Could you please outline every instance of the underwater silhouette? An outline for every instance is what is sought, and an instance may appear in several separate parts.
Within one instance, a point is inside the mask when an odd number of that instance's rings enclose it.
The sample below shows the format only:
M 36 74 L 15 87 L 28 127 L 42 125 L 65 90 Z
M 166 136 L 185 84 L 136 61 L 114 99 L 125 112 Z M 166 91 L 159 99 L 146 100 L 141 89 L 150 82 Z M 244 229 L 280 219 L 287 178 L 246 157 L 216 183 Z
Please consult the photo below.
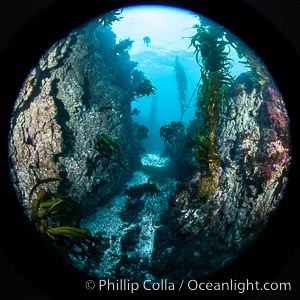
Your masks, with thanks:
M 143 36 L 143 41 L 146 45 L 148 48 L 148 46 L 151 41 L 149 36 L 145 36 L 144 38 Z

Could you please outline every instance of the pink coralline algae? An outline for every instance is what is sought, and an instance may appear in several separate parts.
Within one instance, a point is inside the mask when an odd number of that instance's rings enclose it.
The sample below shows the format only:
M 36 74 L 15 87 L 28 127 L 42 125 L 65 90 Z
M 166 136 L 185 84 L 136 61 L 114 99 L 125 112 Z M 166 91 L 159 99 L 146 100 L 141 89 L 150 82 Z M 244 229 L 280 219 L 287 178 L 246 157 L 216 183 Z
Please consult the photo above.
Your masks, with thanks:
M 260 173 L 261 177 L 264 181 L 269 181 L 269 180 L 278 178 L 282 172 L 284 168 L 286 168 L 289 164 L 290 160 L 290 156 L 289 149 L 284 147 L 283 146 L 281 140 L 276 140 L 278 141 L 271 142 L 266 150 L 262 156 L 262 162 L 259 168 Z
M 280 136 L 285 136 L 288 130 L 289 126 L 289 120 L 284 105 L 281 94 L 280 94 L 278 90 L 273 87 L 269 87 L 268 90 L 271 100 L 266 103 L 267 109 L 268 114 L 270 119 L 273 123 L 274 128 L 278 131 Z
M 261 165 L 259 168 L 260 173 L 261 177 L 264 181 L 268 181 L 272 179 L 273 175 L 273 171 L 270 166 L 265 165 Z
M 287 149 L 284 148 L 280 140 L 276 142 L 271 142 L 269 147 L 267 150 L 267 152 L 268 158 L 272 160 L 274 166 L 275 165 L 282 164 L 282 163 L 285 164 L 289 161 L 289 154 L 287 150 Z
M 268 94 L 266 105 L 266 111 L 268 115 L 269 122 L 269 129 L 266 138 L 268 140 L 268 144 L 260 151 L 259 156 L 260 158 L 258 162 L 259 166 L 258 169 L 260 176 L 265 182 L 278 179 L 282 173 L 288 166 L 291 160 L 289 142 L 289 120 L 285 106 L 280 92 L 273 86 L 269 86 L 267 90 Z

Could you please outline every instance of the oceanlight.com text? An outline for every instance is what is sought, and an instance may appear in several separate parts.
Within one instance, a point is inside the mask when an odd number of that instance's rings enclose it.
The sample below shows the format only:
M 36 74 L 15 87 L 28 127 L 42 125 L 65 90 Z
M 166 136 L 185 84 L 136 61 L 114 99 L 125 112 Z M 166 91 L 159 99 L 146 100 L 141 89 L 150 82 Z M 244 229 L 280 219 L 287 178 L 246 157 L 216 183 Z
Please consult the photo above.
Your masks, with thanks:
M 292 286 L 290 282 L 267 282 L 251 281 L 247 279 L 243 281 L 239 281 L 235 279 L 231 279 L 227 281 L 219 282 L 204 282 L 191 279 L 187 280 L 183 279 L 178 285 L 167 279 L 162 279 L 159 281 L 146 280 L 141 283 L 125 279 L 112 280 L 108 279 L 101 279 L 98 281 L 88 280 L 85 284 L 87 290 L 93 290 L 97 289 L 100 291 L 128 291 L 132 293 L 142 290 L 147 291 L 179 291 L 183 290 L 196 291 L 211 291 L 216 292 L 233 291 L 241 294 L 250 291 L 286 291 L 288 292 L 292 290 Z
M 252 281 L 248 280 L 242 281 L 238 281 L 234 279 L 224 282 L 199 282 L 196 280 L 187 280 L 187 286 L 188 290 L 214 291 L 235 291 L 242 294 L 248 291 L 291 291 L 292 287 L 290 282 L 266 282 L 262 283 L 258 281 Z

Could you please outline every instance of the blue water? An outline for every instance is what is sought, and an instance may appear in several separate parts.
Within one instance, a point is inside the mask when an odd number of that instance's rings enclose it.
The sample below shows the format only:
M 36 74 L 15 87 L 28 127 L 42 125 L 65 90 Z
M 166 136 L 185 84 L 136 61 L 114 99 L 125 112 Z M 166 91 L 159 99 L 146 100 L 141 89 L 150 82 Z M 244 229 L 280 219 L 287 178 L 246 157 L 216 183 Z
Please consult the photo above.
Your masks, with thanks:
M 139 62 L 137 68 L 141 71 L 145 73 L 146 77 L 150 79 L 156 88 L 156 95 L 142 98 L 132 104 L 132 108 L 136 108 L 140 110 L 139 116 L 134 116 L 134 120 L 141 124 L 146 126 L 149 130 L 149 139 L 144 142 L 147 152 L 161 152 L 163 148 L 161 140 L 159 136 L 159 129 L 162 125 L 170 123 L 171 121 L 182 121 L 186 126 L 194 116 L 195 102 L 197 95 L 196 91 L 200 76 L 200 68 L 196 61 L 193 46 L 190 46 L 191 38 L 196 32 L 194 25 L 199 23 L 199 19 L 191 12 L 170 7 L 158 6 L 148 6 L 126 7 L 121 14 L 122 19 L 113 23 L 112 29 L 115 34 L 117 42 L 128 38 L 133 41 L 132 47 L 129 52 L 131 61 Z M 176 74 L 174 66 L 176 56 L 177 56 L 187 78 L 188 85 L 187 100 L 190 104 L 181 120 L 180 104 L 178 100 L 178 93 L 176 79 Z M 239 63 L 239 59 L 234 49 L 227 49 L 229 56 L 232 60 L 233 66 L 231 70 L 231 75 L 236 76 L 243 72 L 247 71 L 243 64 Z M 146 36 L 150 36 L 150 43 L 146 45 L 143 38 Z M 213 23 L 201 15 L 201 21 Z
M 149 130 L 148 139 L 144 143 L 147 152 L 160 153 L 163 151 L 163 143 L 159 135 L 159 130 L 162 125 L 170 123 L 172 121 L 180 121 L 181 115 L 180 104 L 178 98 L 178 94 L 175 69 L 174 67 L 176 55 L 178 57 L 180 65 L 182 66 L 187 78 L 188 84 L 187 98 L 186 102 L 190 104 L 183 116 L 182 120 L 185 125 L 188 125 L 188 122 L 195 117 L 195 103 L 197 95 L 197 86 L 200 76 L 200 68 L 196 61 L 195 56 L 192 49 L 188 49 L 189 44 L 187 41 L 187 51 L 164 52 L 158 47 L 149 50 L 145 46 L 145 51 L 131 56 L 131 60 L 135 61 L 139 63 L 138 68 L 149 78 L 156 89 L 156 95 L 146 96 L 137 100 L 132 103 L 132 108 L 137 108 L 141 113 L 137 116 L 133 116 L 134 121 L 146 126 Z M 248 70 L 240 63 L 235 51 L 231 49 L 231 56 L 233 64 L 231 71 L 231 75 L 235 77 Z M 155 114 L 152 113 L 154 108 Z

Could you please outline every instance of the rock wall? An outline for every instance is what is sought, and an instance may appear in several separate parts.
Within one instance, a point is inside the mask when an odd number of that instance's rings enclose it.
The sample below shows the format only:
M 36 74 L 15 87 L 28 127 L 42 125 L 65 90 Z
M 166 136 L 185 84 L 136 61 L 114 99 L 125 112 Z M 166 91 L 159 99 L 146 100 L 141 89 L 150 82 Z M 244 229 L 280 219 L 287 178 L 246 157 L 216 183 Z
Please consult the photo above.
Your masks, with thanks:
M 159 275 L 162 263 L 167 267 L 171 262 L 179 267 L 170 272 L 171 276 L 180 278 L 178 268 L 187 272 L 191 278 L 198 276 L 200 268 L 203 276 L 210 275 L 238 257 L 255 242 L 271 220 L 283 197 L 288 178 L 288 171 L 291 160 L 290 149 L 289 121 L 282 97 L 271 78 L 262 86 L 257 86 L 249 79 L 248 74 L 242 74 L 232 85 L 228 99 L 221 104 L 218 126 L 218 146 L 221 162 L 221 166 L 219 170 L 218 186 L 211 198 L 203 198 L 200 194 L 202 178 L 208 175 L 200 168 L 190 181 L 180 185 L 169 201 L 169 219 L 165 221 L 164 233 L 157 232 L 154 256 L 157 257 L 156 268 Z M 166 249 L 172 249 L 168 254 Z M 173 236 L 167 240 L 166 236 Z
M 20 200 L 27 206 L 29 193 L 34 185 L 41 180 L 56 177 L 63 179 L 60 183 L 49 183 L 43 187 L 54 193 L 68 194 L 73 197 L 87 208 L 95 206 L 117 192 L 132 173 L 133 166 L 139 155 L 138 148 L 134 139 L 131 115 L 131 102 L 133 98 L 133 94 L 130 89 L 131 72 L 137 64 L 131 61 L 126 49 L 121 53 L 114 52 L 115 36 L 109 27 L 103 28 L 96 22 L 92 22 L 86 26 L 72 32 L 52 46 L 39 61 L 27 77 L 16 102 L 11 124 L 10 142 L 9 146 L 12 178 Z M 102 135 L 110 138 L 118 149 L 113 149 L 110 156 L 99 157 L 95 138 Z

